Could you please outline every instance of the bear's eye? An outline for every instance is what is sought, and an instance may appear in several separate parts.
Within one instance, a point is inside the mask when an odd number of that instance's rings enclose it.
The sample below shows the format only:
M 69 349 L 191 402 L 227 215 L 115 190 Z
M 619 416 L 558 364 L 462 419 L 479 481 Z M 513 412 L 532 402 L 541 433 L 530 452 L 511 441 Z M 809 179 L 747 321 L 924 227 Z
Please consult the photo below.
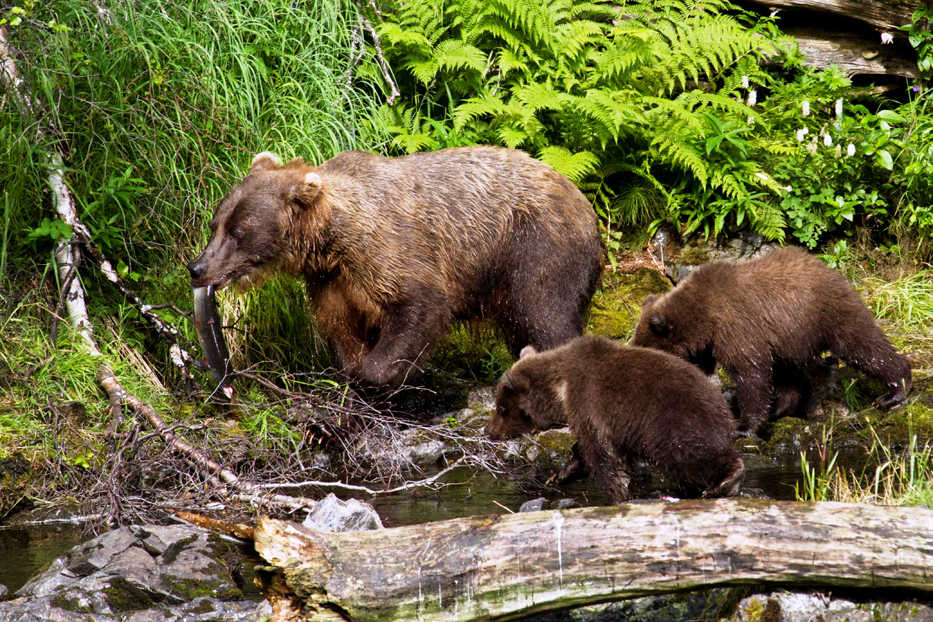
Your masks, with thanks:
M 242 240 L 244 236 L 244 232 L 239 226 L 235 226 L 230 229 L 228 233 L 230 237 L 237 241 Z

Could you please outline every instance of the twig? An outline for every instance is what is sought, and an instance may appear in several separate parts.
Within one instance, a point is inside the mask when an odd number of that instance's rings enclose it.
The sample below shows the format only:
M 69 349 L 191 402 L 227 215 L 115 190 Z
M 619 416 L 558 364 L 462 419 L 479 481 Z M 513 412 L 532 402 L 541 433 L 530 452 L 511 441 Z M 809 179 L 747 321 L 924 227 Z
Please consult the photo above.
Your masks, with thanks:
M 313 480 L 308 480 L 300 482 L 277 483 L 261 484 L 257 487 L 272 489 L 310 487 L 328 487 L 367 493 L 371 495 L 390 494 L 420 487 L 429 487 L 441 477 L 462 464 L 464 458 L 463 456 L 450 465 L 431 477 L 401 485 L 390 489 L 376 490 L 360 485 L 356 485 L 339 482 L 332 482 Z
M 186 378 L 190 380 L 194 378 L 191 368 L 194 364 L 194 359 L 188 351 L 180 346 L 178 342 L 181 335 L 178 329 L 164 321 L 159 315 L 153 312 L 154 306 L 145 304 L 134 291 L 129 288 L 97 246 L 89 239 L 90 232 L 75 215 L 75 222 L 79 225 L 75 231 L 75 236 L 82 244 L 88 255 L 98 266 L 105 278 L 116 286 L 130 301 L 137 309 L 143 317 L 147 319 L 162 339 L 169 343 L 172 361 L 175 365 L 183 370 Z
M 376 60 L 390 89 L 390 94 L 386 102 L 391 106 L 400 93 L 392 77 L 391 71 L 382 51 L 381 40 L 377 32 L 372 24 L 365 16 L 359 0 L 354 0 L 359 12 L 359 16 L 362 23 L 372 38 L 376 56 Z

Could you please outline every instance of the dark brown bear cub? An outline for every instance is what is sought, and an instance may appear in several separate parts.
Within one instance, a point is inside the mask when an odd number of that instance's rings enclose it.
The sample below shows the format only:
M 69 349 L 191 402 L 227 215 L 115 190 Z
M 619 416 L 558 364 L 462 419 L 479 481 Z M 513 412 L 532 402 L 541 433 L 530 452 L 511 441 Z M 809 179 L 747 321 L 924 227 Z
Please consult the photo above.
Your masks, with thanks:
M 363 152 L 345 152 L 315 167 L 298 160 L 283 165 L 270 153 L 257 154 L 247 177 L 225 196 L 211 222 L 212 237 L 201 255 L 189 264 L 193 286 L 221 288 L 231 282 L 251 286 L 273 272 L 305 276 L 319 329 L 331 341 L 344 372 L 369 384 L 398 384 L 426 356 L 453 320 L 489 319 L 499 326 L 515 356 L 526 343 L 546 350 L 581 334 L 585 313 L 602 272 L 603 250 L 595 213 L 587 200 L 567 178 L 521 151 L 495 147 L 465 147 L 388 159 Z
M 486 429 L 489 436 L 500 441 L 533 430 L 568 424 L 577 442 L 576 450 L 590 474 L 599 476 L 616 503 L 628 499 L 633 460 L 644 459 L 658 467 L 687 495 L 720 496 L 736 494 L 744 476 L 744 464 L 731 444 L 735 426 L 724 397 L 698 368 L 673 356 L 654 350 L 620 345 L 604 338 L 583 336 L 553 350 L 537 353 L 529 348 L 500 380 L 497 390 L 496 410 Z
M 741 430 L 753 435 L 768 418 L 773 407 L 783 411 L 794 410 L 796 403 L 809 392 L 806 370 L 816 365 L 826 349 L 856 368 L 883 381 L 889 391 L 876 402 L 879 407 L 892 407 L 904 401 L 912 383 L 908 359 L 896 352 L 877 325 L 872 314 L 845 277 L 802 249 L 786 248 L 743 263 L 715 262 L 702 266 L 665 295 L 647 297 L 632 340 L 633 345 L 658 348 L 700 365 L 709 374 L 718 362 L 736 382 Z

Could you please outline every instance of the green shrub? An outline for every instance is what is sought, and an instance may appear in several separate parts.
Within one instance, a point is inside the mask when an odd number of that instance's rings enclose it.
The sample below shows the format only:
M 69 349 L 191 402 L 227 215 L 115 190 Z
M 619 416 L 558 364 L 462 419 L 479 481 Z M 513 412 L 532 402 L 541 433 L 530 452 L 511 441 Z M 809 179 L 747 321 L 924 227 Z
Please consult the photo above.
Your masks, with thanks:
M 737 220 L 748 218 L 771 237 L 781 238 L 783 220 L 761 196 L 776 189 L 776 185 L 749 156 L 747 121 L 757 115 L 746 103 L 741 76 L 760 72 L 756 59 L 775 50 L 772 40 L 725 13 L 732 5 L 720 0 L 700 2 L 594 2 L 502 0 L 454 0 L 444 3 L 403 3 L 386 13 L 379 28 L 385 53 L 396 72 L 404 100 L 382 110 L 379 118 L 393 134 L 393 148 L 405 152 L 478 142 L 525 148 L 583 187 L 610 230 L 617 222 L 646 224 L 659 217 L 680 221 L 690 230 L 710 226 L 706 218 L 690 214 L 689 197 L 717 195 L 732 201 Z M 723 217 L 713 222 L 713 233 L 722 229 Z

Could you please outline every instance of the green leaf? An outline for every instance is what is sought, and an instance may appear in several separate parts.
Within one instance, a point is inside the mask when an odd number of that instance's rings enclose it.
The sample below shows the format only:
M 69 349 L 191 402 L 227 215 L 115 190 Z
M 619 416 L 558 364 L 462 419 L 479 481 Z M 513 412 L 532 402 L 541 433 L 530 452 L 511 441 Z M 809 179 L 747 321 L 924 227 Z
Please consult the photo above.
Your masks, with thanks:
M 895 111 L 887 109 L 882 110 L 878 111 L 877 116 L 881 119 L 890 123 L 898 123 L 904 121 L 903 117 Z
M 890 153 L 886 150 L 879 150 L 876 154 L 879 163 L 884 169 L 889 170 L 893 170 L 893 159 Z

